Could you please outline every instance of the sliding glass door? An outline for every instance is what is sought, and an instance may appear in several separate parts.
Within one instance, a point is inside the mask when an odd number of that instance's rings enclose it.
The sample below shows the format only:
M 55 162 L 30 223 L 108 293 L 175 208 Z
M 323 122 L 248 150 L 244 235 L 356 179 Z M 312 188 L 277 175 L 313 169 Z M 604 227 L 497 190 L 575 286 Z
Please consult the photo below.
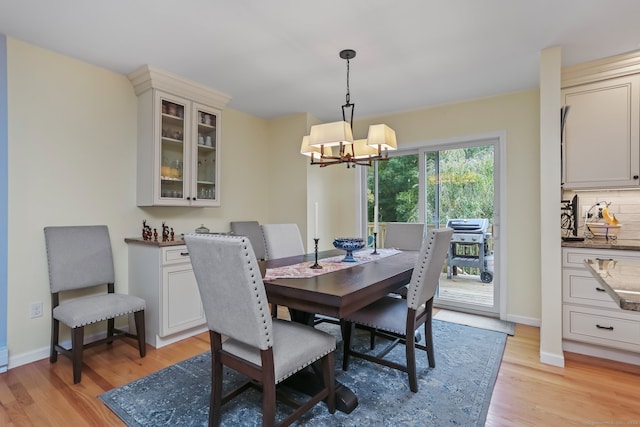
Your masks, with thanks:
M 391 153 L 390 159 L 368 169 L 367 196 L 368 230 L 372 235 L 376 197 L 378 202 L 379 244 L 384 247 L 385 230 L 387 222 L 424 222 L 428 229 L 446 227 L 450 220 L 476 220 L 481 229 L 456 231 L 436 296 L 436 305 L 468 311 L 494 314 L 499 313 L 499 282 L 494 264 L 497 247 L 494 243 L 493 229 L 497 203 L 496 178 L 496 150 L 497 140 L 436 147 L 427 147 Z

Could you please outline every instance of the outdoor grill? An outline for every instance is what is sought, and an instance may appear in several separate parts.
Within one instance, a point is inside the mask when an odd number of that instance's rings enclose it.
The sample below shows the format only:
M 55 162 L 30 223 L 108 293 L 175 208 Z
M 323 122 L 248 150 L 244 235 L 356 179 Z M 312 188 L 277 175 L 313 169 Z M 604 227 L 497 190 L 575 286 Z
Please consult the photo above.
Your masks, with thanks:
M 493 253 L 490 247 L 490 242 L 492 238 L 492 234 L 488 232 L 489 226 L 489 219 L 450 219 L 447 223 L 447 227 L 454 229 L 448 254 L 448 259 L 447 278 L 451 279 L 451 276 L 457 274 L 457 267 L 463 267 L 478 268 L 480 271 L 480 280 L 485 283 L 490 283 L 493 279 Z

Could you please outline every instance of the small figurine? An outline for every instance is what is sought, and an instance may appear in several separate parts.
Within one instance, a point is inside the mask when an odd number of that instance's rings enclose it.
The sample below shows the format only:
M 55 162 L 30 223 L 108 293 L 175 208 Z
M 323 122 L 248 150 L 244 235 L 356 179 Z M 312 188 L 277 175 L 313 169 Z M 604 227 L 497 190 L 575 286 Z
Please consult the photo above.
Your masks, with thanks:
M 174 230 L 171 226 L 170 236 L 170 240 L 173 241 L 174 241 Z
M 169 227 L 165 225 L 164 221 L 162 224 L 162 242 L 167 242 L 169 239 Z
M 153 229 L 154 241 L 157 242 L 158 240 L 158 233 L 156 228 Z
M 152 236 L 151 227 L 146 224 L 146 220 L 143 220 L 142 236 L 143 240 L 151 240 Z

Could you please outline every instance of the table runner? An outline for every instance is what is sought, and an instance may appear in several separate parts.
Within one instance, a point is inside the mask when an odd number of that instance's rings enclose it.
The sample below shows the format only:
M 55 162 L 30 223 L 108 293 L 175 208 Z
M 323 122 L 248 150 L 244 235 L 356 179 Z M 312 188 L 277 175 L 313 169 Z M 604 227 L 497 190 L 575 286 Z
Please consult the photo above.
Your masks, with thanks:
M 356 262 L 342 262 L 344 255 L 335 256 L 318 260 L 318 264 L 323 267 L 320 269 L 313 269 L 309 268 L 314 264 L 314 261 L 308 261 L 288 266 L 284 266 L 275 268 L 267 268 L 265 276 L 263 280 L 267 281 L 269 280 L 287 278 L 308 278 L 337 271 L 397 254 L 402 251 L 395 249 L 377 249 L 378 255 L 371 255 L 371 247 L 357 252 L 353 252 L 353 256 Z

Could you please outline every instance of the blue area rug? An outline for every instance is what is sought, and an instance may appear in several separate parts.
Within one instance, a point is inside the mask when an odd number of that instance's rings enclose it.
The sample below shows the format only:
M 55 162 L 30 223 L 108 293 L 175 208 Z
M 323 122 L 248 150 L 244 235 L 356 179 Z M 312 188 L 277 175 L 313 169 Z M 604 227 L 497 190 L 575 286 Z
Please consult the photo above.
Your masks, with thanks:
M 358 407 L 350 414 L 339 412 L 330 415 L 324 403 L 318 404 L 295 425 L 308 426 L 483 426 L 506 342 L 506 334 L 442 321 L 433 320 L 436 368 L 429 369 L 425 352 L 417 350 L 419 393 L 409 391 L 407 374 L 356 358 L 351 359 L 349 371 L 341 370 L 342 346 L 340 341 L 336 353 L 336 379 L 354 391 L 358 398 Z M 207 426 L 210 385 L 210 353 L 206 352 L 103 394 L 98 397 L 129 426 Z M 261 426 L 261 393 L 251 389 L 222 407 L 222 426 Z M 361 351 L 368 351 L 369 334 L 363 331 L 357 331 L 353 346 Z M 225 390 L 244 380 L 241 375 L 225 368 Z M 398 361 L 404 361 L 404 347 L 400 344 L 387 356 Z M 339 326 L 324 323 L 318 327 L 339 337 Z M 277 422 L 290 412 L 290 408 L 278 405 Z M 378 339 L 377 351 L 385 345 L 384 339 Z

